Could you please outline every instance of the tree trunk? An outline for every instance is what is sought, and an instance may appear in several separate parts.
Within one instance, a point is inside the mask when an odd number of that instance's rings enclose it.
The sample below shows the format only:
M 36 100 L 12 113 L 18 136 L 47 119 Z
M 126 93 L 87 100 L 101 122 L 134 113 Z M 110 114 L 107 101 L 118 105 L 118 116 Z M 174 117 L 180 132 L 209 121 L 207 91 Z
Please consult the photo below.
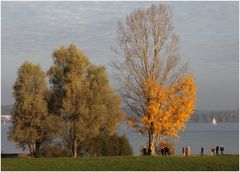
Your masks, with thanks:
M 30 156 L 33 157 L 34 155 L 33 145 L 34 144 L 30 143 L 28 145 L 30 153 Z
M 42 141 L 36 141 L 35 146 L 35 157 L 39 157 L 40 150 L 41 142 Z
M 77 141 L 78 140 L 74 139 L 72 145 L 72 155 L 75 159 L 77 156 Z
M 33 157 L 36 157 L 36 146 L 37 145 L 33 144 Z
M 155 142 L 154 144 L 155 139 L 153 134 L 149 132 L 149 141 L 148 150 L 148 154 L 151 156 L 155 155 Z
M 152 121 L 151 124 L 149 132 L 148 131 L 149 137 L 149 141 L 148 154 L 151 156 L 155 155 L 155 138 L 154 129 L 153 125 L 154 125 Z M 148 116 L 149 118 L 150 120 L 150 115 Z

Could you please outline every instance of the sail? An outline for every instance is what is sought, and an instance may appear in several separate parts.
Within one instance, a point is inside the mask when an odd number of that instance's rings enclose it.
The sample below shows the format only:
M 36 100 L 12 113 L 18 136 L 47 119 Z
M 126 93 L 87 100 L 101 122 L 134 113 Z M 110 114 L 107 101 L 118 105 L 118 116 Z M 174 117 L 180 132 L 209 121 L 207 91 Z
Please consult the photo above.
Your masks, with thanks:
M 216 120 L 217 119 L 213 118 L 212 124 L 214 125 L 218 124 L 216 122 Z

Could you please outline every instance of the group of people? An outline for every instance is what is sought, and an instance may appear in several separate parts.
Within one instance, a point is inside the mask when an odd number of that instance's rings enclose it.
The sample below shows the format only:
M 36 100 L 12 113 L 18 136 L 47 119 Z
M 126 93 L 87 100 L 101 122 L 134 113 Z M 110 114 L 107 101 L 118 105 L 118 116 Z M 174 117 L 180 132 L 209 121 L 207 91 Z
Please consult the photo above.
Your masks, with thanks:
M 221 151 L 221 155 L 224 155 L 224 146 L 222 145 L 220 146 L 213 146 L 211 149 L 211 155 L 219 155 Z M 182 151 L 183 155 L 186 156 L 190 155 L 190 147 L 188 146 L 184 147 L 183 146 Z M 205 148 L 201 147 L 201 155 L 204 155 L 204 149 Z
M 151 153 L 151 149 L 149 148 L 148 150 L 145 146 L 143 149 L 143 154 L 144 156 L 152 154 Z
M 161 146 L 163 147 L 160 147 L 160 151 L 162 156 L 169 156 L 170 155 L 170 151 L 169 147 L 165 146 Z M 143 154 L 144 156 L 152 154 L 151 153 L 151 149 L 147 149 L 145 146 L 143 149 Z
M 170 154 L 170 150 L 167 146 L 163 146 L 160 151 L 161 151 L 161 155 L 164 156 L 169 156 Z
M 219 151 L 220 149 L 221 155 L 224 155 L 224 146 L 222 145 L 220 146 L 213 146 L 211 149 L 211 155 L 219 155 Z M 204 153 L 204 149 L 205 148 L 201 147 L 201 155 L 205 154 Z
M 211 154 L 214 155 L 219 155 L 219 149 L 221 151 L 221 155 L 224 155 L 224 148 L 222 144 L 219 148 L 219 146 L 213 146 L 211 149 Z
M 211 155 L 219 155 L 221 151 L 221 155 L 224 155 L 224 146 L 222 145 L 220 146 L 213 146 L 211 149 Z M 160 151 L 162 156 L 169 156 L 170 154 L 170 149 L 166 146 L 160 146 Z M 191 150 L 190 146 L 185 146 L 187 147 L 183 147 L 182 150 L 183 155 L 186 156 L 190 155 L 190 150 Z M 144 147 L 143 150 L 143 155 L 149 155 L 151 150 L 149 148 L 148 151 L 146 147 Z M 204 149 L 205 148 L 201 147 L 201 155 L 204 155 Z

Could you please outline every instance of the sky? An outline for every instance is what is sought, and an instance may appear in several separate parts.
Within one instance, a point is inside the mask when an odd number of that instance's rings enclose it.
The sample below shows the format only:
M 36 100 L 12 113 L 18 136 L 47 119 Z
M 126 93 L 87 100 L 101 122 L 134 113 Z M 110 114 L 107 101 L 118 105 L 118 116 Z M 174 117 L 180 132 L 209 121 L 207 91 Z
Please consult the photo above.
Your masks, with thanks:
M 154 4 L 159 4 L 160 2 L 125 2 L 116 1 L 114 2 L 45 2 L 10 2 L 1 2 L 1 13 L 1 105 L 10 105 L 14 103 L 14 99 L 12 96 L 12 88 L 17 76 L 17 70 L 24 61 L 27 60 L 40 65 L 46 72 L 53 62 L 51 57 L 52 51 L 62 45 L 66 46 L 74 42 L 89 58 L 92 63 L 97 64 L 106 65 L 112 87 L 116 89 L 118 84 L 113 75 L 113 70 L 109 64 L 117 58 L 111 49 L 116 43 L 116 30 L 118 21 L 123 21 L 129 13 L 138 8 L 147 8 Z M 239 6 L 237 1 L 233 2 L 201 2 L 161 2 L 169 5 L 173 8 L 174 14 L 173 18 L 174 30 L 180 37 L 180 42 L 181 58 L 184 63 L 188 63 L 190 67 L 195 73 L 197 88 L 197 110 L 236 110 L 239 106 L 239 23 L 238 14 Z

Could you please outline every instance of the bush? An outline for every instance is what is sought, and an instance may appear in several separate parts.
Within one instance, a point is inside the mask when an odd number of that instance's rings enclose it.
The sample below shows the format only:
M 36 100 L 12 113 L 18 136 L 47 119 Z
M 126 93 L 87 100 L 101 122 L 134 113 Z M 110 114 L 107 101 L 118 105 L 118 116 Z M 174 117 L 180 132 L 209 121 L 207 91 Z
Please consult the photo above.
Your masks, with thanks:
M 69 156 L 69 153 L 60 145 L 56 145 L 50 144 L 52 145 L 47 144 L 49 145 L 44 145 L 41 149 L 40 147 L 39 153 L 39 157 L 65 157 Z
M 79 150 L 78 150 L 80 155 L 101 156 L 121 156 L 132 155 L 132 149 L 129 143 L 127 138 L 124 136 L 118 136 L 115 134 L 111 136 L 112 135 L 105 134 L 101 134 L 95 138 L 81 144 L 80 145 Z

